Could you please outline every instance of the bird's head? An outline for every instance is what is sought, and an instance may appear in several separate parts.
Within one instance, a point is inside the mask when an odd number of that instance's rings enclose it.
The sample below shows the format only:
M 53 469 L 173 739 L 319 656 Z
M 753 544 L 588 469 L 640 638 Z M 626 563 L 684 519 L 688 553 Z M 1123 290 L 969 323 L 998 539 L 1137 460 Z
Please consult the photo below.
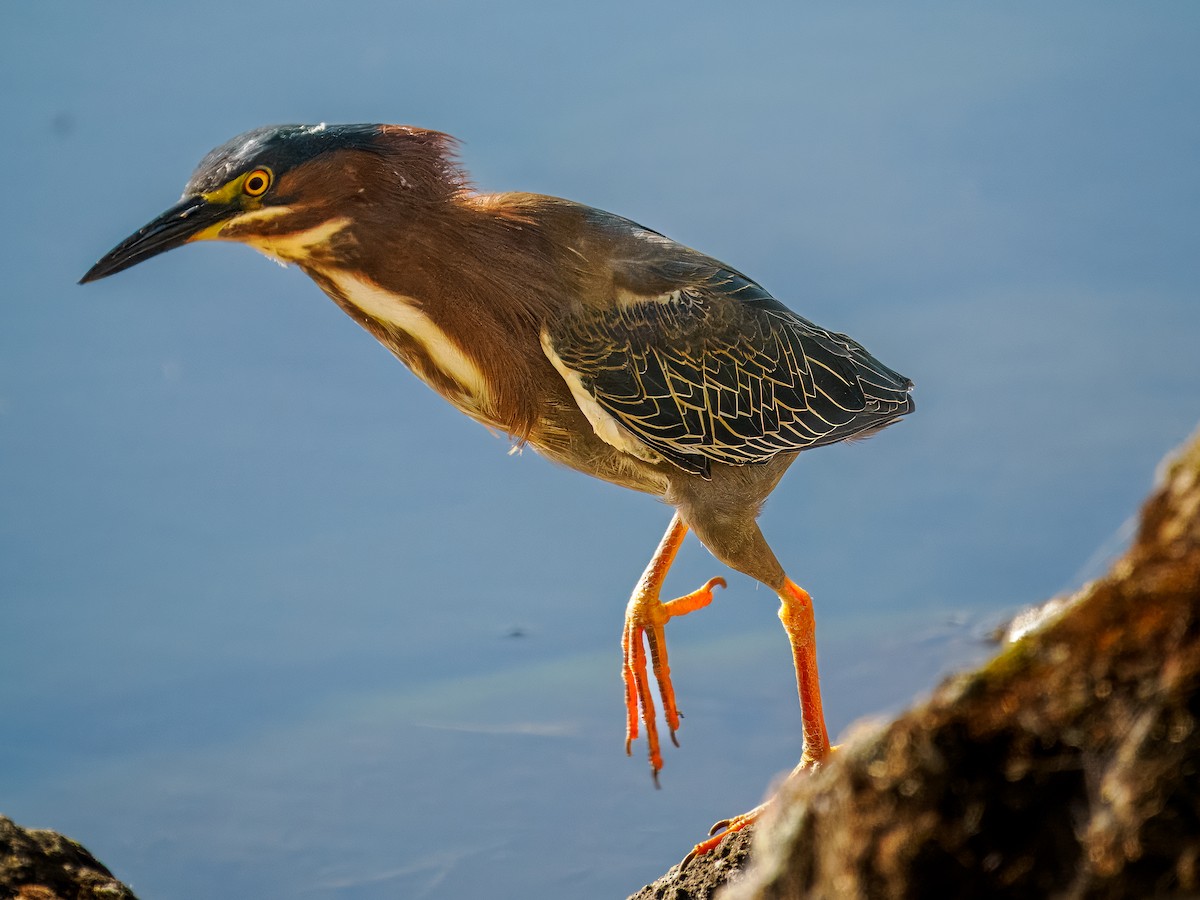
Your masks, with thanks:
M 465 178 L 454 159 L 454 140 L 443 133 L 396 125 L 287 125 L 260 128 L 243 134 L 208 153 L 192 176 L 180 201 L 116 246 L 83 276 L 81 284 L 101 279 L 182 244 L 202 240 L 230 240 L 245 243 L 283 261 L 336 263 L 356 245 L 359 237 L 378 224 L 394 232 L 408 220 L 435 215 L 466 188 Z

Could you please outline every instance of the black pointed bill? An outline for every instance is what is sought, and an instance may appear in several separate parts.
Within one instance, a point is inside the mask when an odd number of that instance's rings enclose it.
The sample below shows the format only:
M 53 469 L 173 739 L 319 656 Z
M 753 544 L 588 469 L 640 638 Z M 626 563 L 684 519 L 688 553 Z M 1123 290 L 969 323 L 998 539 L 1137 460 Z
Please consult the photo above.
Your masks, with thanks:
M 185 198 L 120 243 L 94 265 L 80 280 L 80 284 L 92 282 L 124 270 L 154 256 L 179 246 L 197 237 L 206 230 L 230 217 L 236 209 L 229 204 L 209 201 L 199 196 Z

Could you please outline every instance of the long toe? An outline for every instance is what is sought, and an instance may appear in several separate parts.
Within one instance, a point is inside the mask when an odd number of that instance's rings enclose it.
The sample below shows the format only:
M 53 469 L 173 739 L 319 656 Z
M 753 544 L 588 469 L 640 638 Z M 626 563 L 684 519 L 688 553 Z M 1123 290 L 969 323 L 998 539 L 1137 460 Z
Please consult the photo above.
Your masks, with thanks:
M 626 752 L 630 754 L 632 742 L 639 734 L 639 718 L 645 729 L 651 771 L 656 784 L 662 761 L 653 693 L 650 682 L 652 671 L 662 701 L 664 719 L 673 743 L 678 744 L 676 736 L 681 717 L 678 711 L 671 675 L 664 626 L 672 618 L 688 614 L 711 603 L 714 588 L 726 586 L 724 579 L 718 577 L 709 580 L 703 587 L 691 593 L 664 603 L 648 591 L 640 590 L 635 593 L 627 609 L 622 638 L 623 665 L 626 711 Z
M 742 830 L 756 821 L 768 805 L 769 801 L 748 812 L 715 823 L 710 830 L 710 837 L 696 845 L 687 855 L 681 863 L 681 868 L 685 868 L 696 858 L 707 854 L 715 848 L 727 837 Z

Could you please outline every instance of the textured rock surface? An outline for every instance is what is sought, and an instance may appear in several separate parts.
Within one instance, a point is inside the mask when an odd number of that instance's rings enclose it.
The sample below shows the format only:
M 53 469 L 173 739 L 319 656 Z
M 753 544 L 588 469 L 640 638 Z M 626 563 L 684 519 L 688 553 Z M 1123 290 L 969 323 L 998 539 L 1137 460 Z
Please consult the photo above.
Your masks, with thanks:
M 729 881 L 740 877 L 749 864 L 754 827 L 750 826 L 726 839 L 709 855 L 683 869 L 676 865 L 662 877 L 631 896 L 628 900 L 708 900 L 717 896 L 718 889 Z
M 0 897 L 21 900 L 135 900 L 135 895 L 81 845 L 53 831 L 24 829 L 0 815 Z
M 884 727 L 852 740 L 822 772 L 787 785 L 752 839 L 752 865 L 701 859 L 681 874 L 676 867 L 637 898 L 752 900 L 767 898 L 1038 897 L 1103 898 L 1200 897 L 1200 434 L 1162 468 L 1154 494 L 1145 502 L 1135 543 L 1106 576 L 1047 613 L 1044 620 L 978 670 L 950 679 L 926 702 Z

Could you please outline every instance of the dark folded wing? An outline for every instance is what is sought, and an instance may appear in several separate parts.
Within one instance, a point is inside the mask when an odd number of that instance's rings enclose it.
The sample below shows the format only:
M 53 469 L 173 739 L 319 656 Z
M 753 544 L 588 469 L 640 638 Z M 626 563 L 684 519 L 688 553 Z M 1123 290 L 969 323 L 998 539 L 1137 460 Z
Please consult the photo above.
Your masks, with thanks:
M 601 408 L 643 443 L 685 471 L 707 477 L 711 461 L 737 465 L 765 463 L 781 452 L 803 450 L 871 432 L 913 409 L 910 381 L 873 358 L 861 345 L 844 335 L 826 331 L 792 312 L 752 281 L 729 269 L 710 269 L 700 278 L 689 278 L 686 286 L 650 298 L 624 294 L 604 309 L 582 308 L 548 326 L 549 346 Z

